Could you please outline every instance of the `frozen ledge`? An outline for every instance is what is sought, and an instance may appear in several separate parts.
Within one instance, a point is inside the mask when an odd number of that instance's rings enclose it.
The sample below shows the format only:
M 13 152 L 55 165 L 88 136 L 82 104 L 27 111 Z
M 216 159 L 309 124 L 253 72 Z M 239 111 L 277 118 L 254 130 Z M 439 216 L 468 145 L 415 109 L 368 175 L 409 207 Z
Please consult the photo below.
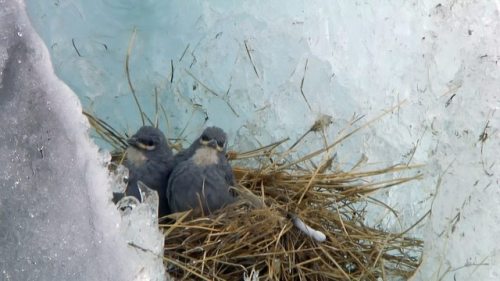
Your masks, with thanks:
M 81 113 L 81 105 L 75 94 L 55 76 L 46 47 L 31 26 L 24 9 L 24 3 L 20 1 L 2 1 L 0 12 L 0 159 L 1 167 L 0 194 L 0 280 L 164 280 L 160 256 L 159 263 L 148 262 L 137 250 L 129 246 L 123 237 L 119 213 L 109 201 L 109 179 L 103 164 L 104 159 L 87 135 L 88 124 Z

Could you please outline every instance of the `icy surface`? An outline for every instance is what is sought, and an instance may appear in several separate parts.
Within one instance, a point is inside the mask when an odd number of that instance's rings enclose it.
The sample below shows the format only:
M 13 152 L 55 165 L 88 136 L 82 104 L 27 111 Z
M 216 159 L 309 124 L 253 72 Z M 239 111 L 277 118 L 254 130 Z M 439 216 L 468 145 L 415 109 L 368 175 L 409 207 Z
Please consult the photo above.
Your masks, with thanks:
M 156 272 L 162 268 L 152 262 L 157 259 L 145 256 L 142 251 L 129 246 L 123 235 L 128 226 L 120 223 L 121 219 L 117 210 L 110 202 L 110 190 L 108 176 L 101 156 L 87 134 L 88 124 L 81 113 L 81 105 L 74 93 L 54 75 L 48 51 L 29 23 L 21 1 L 0 1 L 0 161 L 2 169 L 0 176 L 0 280 L 35 280 L 39 281 L 66 280 L 164 280 L 164 275 Z M 160 248 L 163 240 L 155 237 L 156 241 Z
M 293 0 L 285 3 L 276 1 L 55 1 L 51 2 L 28 0 L 30 15 L 51 52 L 56 73 L 73 88 L 86 108 L 94 108 L 98 115 L 119 129 L 132 132 L 139 127 L 140 119 L 128 86 L 124 65 L 130 38 L 134 37 L 130 50 L 130 77 L 146 112 L 153 117 L 156 87 L 169 120 L 168 124 L 160 113 L 160 122 L 169 138 L 181 136 L 193 139 L 205 121 L 225 128 L 229 132 L 231 146 L 240 150 L 289 136 L 294 139 L 306 130 L 321 113 L 335 117 L 334 131 L 342 127 L 353 114 L 366 114 L 365 121 L 406 99 L 403 106 L 338 148 L 339 161 L 352 166 L 364 153 L 372 164 L 387 165 L 398 163 L 425 163 L 426 178 L 422 181 L 380 193 L 379 197 L 400 212 L 398 219 L 385 211 L 373 219 L 395 230 L 401 230 L 411 225 L 432 208 L 425 222 L 412 233 L 426 240 L 426 258 L 416 280 L 500 280 L 500 196 L 499 175 L 500 133 L 499 129 L 500 85 L 500 14 L 498 1 L 434 1 L 428 0 L 406 1 L 314 1 Z
M 137 280 L 165 280 L 165 270 L 163 264 L 163 254 L 164 238 L 162 233 L 158 229 L 158 208 L 159 200 L 157 192 L 146 187 L 143 183 L 139 181 L 138 185 L 142 195 L 143 204 L 134 205 L 132 209 L 125 209 L 122 215 L 122 223 L 121 228 L 123 236 L 129 245 L 139 250 L 136 254 L 143 260 L 146 267 L 139 274 Z M 120 202 L 124 201 L 130 198 L 137 200 L 134 196 L 121 198 Z

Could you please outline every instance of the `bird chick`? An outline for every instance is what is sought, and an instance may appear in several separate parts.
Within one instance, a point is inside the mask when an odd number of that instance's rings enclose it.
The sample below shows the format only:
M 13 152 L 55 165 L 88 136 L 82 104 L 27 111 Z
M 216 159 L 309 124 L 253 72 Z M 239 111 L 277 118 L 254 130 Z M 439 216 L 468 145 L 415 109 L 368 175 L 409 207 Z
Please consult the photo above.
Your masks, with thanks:
M 171 174 L 168 182 L 167 193 L 168 202 L 172 212 L 176 212 L 185 211 L 191 209 L 201 210 L 205 214 L 210 213 L 234 201 L 234 197 L 228 188 L 235 183 L 232 169 L 225 156 L 227 136 L 223 130 L 217 127 L 207 127 L 200 137 L 194 141 L 190 147 L 184 151 L 177 154 L 174 158 L 175 166 Z
M 164 135 L 159 129 L 149 126 L 142 126 L 131 138 L 127 139 L 128 147 L 126 152 L 127 158 L 125 165 L 129 170 L 129 181 L 125 192 L 125 196 L 134 196 L 142 203 L 142 197 L 138 185 L 138 181 L 142 182 L 148 187 L 158 192 L 159 199 L 158 216 L 161 217 L 170 214 L 170 210 L 166 196 L 166 187 L 168 182 L 168 178 L 173 166 L 173 155 L 171 150 Z M 113 202 L 120 198 L 115 193 Z

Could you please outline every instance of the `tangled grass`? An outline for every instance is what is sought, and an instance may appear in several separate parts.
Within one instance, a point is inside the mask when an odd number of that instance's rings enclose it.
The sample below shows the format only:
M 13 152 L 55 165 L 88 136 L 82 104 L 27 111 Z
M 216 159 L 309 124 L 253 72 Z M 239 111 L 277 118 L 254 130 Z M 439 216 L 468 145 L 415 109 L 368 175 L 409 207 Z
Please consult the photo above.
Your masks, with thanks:
M 409 229 L 400 233 L 393 233 L 367 224 L 366 215 L 372 205 L 383 206 L 393 211 L 390 207 L 370 196 L 374 192 L 416 180 L 423 176 L 417 171 L 419 166 L 399 165 L 378 169 L 364 169 L 362 161 L 349 171 L 342 171 L 333 167 L 335 147 L 372 122 L 343 133 L 331 144 L 324 138 L 324 147 L 301 157 L 293 157 L 291 152 L 309 132 L 323 132 L 332 120 L 323 116 L 300 138 L 288 149 L 278 152 L 285 142 L 281 141 L 256 150 L 243 153 L 228 152 L 228 160 L 238 160 L 239 165 L 232 165 L 238 185 L 234 189 L 241 200 L 207 216 L 194 217 L 188 212 L 172 214 L 168 222 L 160 225 L 165 234 L 165 244 L 164 259 L 170 275 L 179 280 L 240 280 L 244 277 L 248 280 L 377 280 L 398 277 L 407 279 L 416 271 L 422 260 L 423 241 L 407 236 Z M 126 144 L 124 137 L 100 119 L 88 113 L 84 113 L 97 133 L 117 150 L 114 160 L 121 158 Z M 399 173 L 407 170 L 411 175 L 407 177 L 385 177 L 390 179 L 380 180 L 381 176 Z M 246 159 L 259 159 L 259 167 L 245 167 Z M 313 234 L 321 232 L 326 239 L 315 238 Z M 311 164 L 316 158 L 322 158 L 318 165 Z M 301 222 L 309 227 L 305 230 L 298 227 Z

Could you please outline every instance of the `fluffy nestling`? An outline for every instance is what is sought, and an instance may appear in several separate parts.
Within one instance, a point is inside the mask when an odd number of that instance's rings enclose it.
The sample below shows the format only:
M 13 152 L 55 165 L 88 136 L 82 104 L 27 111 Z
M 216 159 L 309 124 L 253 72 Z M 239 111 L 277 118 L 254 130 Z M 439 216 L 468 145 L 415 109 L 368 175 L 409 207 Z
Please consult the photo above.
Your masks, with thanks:
M 149 126 L 142 126 L 131 138 L 127 139 L 128 147 L 126 151 L 127 159 L 125 165 L 129 170 L 129 179 L 126 191 L 124 196 L 133 196 L 142 202 L 141 194 L 138 187 L 137 182 L 142 181 L 148 187 L 158 192 L 159 202 L 159 206 L 158 213 L 159 217 L 170 214 L 170 210 L 166 196 L 166 189 L 169 175 L 172 170 L 173 164 L 173 155 L 171 150 L 164 135 L 159 129 Z M 115 193 L 113 201 L 117 201 L 121 198 Z
M 184 151 L 177 154 L 174 159 L 175 167 L 172 172 L 168 181 L 167 194 L 168 201 L 172 212 L 176 212 L 185 211 L 191 209 L 202 210 L 204 214 L 210 213 L 234 201 L 234 197 L 228 188 L 235 183 L 232 169 L 225 156 L 227 141 L 226 133 L 221 129 L 217 127 L 208 127 L 203 132 L 200 137 L 195 140 L 189 148 Z

